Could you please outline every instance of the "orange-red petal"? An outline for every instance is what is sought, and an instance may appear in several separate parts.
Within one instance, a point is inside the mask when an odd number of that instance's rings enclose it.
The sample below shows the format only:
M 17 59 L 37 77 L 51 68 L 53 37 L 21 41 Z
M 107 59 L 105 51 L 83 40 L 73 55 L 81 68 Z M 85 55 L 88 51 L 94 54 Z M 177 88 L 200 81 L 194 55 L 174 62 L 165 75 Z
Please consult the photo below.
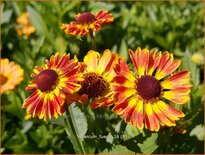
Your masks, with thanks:
M 85 94 L 81 95 L 79 95 L 76 91 L 75 93 L 67 95 L 66 96 L 66 103 L 68 106 L 74 102 L 81 103 L 81 104 L 86 102 L 88 99 L 88 95 Z
M 189 73 L 190 75 L 189 71 L 182 71 L 180 72 L 179 72 L 173 75 L 161 83 L 161 86 L 165 89 L 169 89 L 184 88 L 189 88 L 192 86 L 189 83 L 190 80 Z
M 31 96 L 27 98 L 23 104 L 23 108 L 27 108 L 27 114 L 31 114 L 34 117 L 38 116 L 40 119 L 43 118 L 45 119 L 43 120 L 51 119 L 52 117 L 53 116 L 57 118 L 59 116 L 57 115 L 62 115 L 63 112 L 62 107 L 63 103 L 64 105 L 64 100 L 65 96 L 64 93 L 60 92 L 60 94 L 44 94 L 38 90 L 36 90 Z
M 136 68 L 139 75 L 140 76 L 145 75 L 145 72 L 148 66 L 149 60 L 149 53 L 148 49 L 145 49 L 141 50 L 140 48 L 136 48 L 138 49 L 134 52 L 131 50 L 129 50 L 130 57 L 135 67 Z
M 95 15 L 96 19 L 96 23 L 101 25 L 108 24 L 112 22 L 113 22 L 114 18 L 113 18 L 112 14 L 110 14 L 106 11 L 104 10 L 102 10 Z
M 89 34 L 89 29 L 88 25 L 83 25 L 76 22 L 72 22 L 69 24 L 63 24 L 61 25 L 61 29 L 62 29 L 64 30 L 66 34 L 75 36 L 79 36 L 77 35 L 81 36 L 81 37 L 86 35 Z
M 174 121 L 179 120 L 180 117 L 184 117 L 185 116 L 183 112 L 180 111 L 175 109 L 169 105 L 160 100 L 156 102 L 156 104 L 160 110 L 161 111 L 162 111 L 165 116 L 171 121 Z
M 140 129 L 143 129 L 144 125 L 143 120 L 144 120 L 143 113 L 143 102 L 142 100 L 138 100 L 136 103 L 136 106 L 132 114 L 131 119 L 131 123 L 135 126 Z
M 174 54 L 169 54 L 168 52 L 164 52 L 160 60 L 159 67 L 158 65 L 157 70 L 155 76 L 158 80 L 159 80 L 170 74 L 176 70 L 179 66 L 181 63 L 181 61 L 179 60 L 174 60 L 173 55 Z
M 191 91 L 189 87 L 188 88 L 184 87 L 184 88 L 183 87 L 179 88 L 173 89 L 169 91 L 165 91 L 163 95 L 163 98 L 165 98 L 177 104 L 183 104 L 187 103 L 190 99 L 189 95 L 190 91 Z
M 149 63 L 146 71 L 146 75 L 152 75 L 155 70 L 159 64 L 161 57 L 161 53 L 160 51 L 157 55 L 155 51 L 152 51 L 150 54 L 149 59 Z
M 155 115 L 155 114 L 152 109 L 152 105 L 149 103 L 145 103 L 144 106 L 144 112 L 145 124 L 145 128 L 150 130 L 153 131 L 158 131 L 160 127 L 159 121 Z

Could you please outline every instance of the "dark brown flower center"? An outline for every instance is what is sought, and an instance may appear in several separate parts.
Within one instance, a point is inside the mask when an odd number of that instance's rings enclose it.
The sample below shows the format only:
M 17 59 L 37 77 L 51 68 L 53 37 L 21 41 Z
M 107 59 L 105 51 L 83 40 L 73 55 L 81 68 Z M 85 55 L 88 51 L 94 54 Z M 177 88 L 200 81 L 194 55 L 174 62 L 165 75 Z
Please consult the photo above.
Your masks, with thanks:
M 146 75 L 141 77 L 136 81 L 136 83 L 137 91 L 140 96 L 145 100 L 147 101 L 155 99 L 159 97 L 160 97 L 161 91 L 161 86 L 159 81 L 152 76 L 148 76 Z
M 81 88 L 78 93 L 81 95 L 83 94 L 87 94 L 90 97 L 97 97 L 102 95 L 107 86 L 107 82 L 103 79 L 103 77 L 95 73 L 88 73 L 84 75 L 84 81 L 81 82 Z
M 76 17 L 77 22 L 81 24 L 86 24 L 94 22 L 96 20 L 95 16 L 91 13 L 87 12 L 80 14 L 80 16 Z
M 38 89 L 39 89 L 43 92 L 50 91 L 52 91 L 56 85 L 56 84 L 58 80 L 58 75 L 54 70 L 50 69 L 46 69 L 39 73 L 38 77 L 36 81 L 36 82 Z
M 0 84 L 2 85 L 6 83 L 8 79 L 7 77 L 1 74 L 0 75 L 0 81 L 1 83 Z

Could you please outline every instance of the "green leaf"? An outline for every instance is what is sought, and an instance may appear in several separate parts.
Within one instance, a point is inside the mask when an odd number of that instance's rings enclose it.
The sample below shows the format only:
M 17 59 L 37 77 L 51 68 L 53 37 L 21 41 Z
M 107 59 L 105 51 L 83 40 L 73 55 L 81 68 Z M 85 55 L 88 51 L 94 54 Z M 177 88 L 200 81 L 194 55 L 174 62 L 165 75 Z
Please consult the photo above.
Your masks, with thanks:
M 1 25 L 5 23 L 11 22 L 10 21 L 11 17 L 13 12 L 13 10 L 7 10 L 3 12 L 2 20 L 1 21 Z
M 150 154 L 154 152 L 158 147 L 158 144 L 157 146 L 156 141 L 158 137 L 158 133 L 152 133 L 150 138 L 149 136 L 142 144 L 138 144 L 140 148 L 142 153 L 145 154 Z
M 204 139 L 204 125 L 200 124 L 201 125 L 198 125 L 193 129 L 192 130 L 190 133 L 190 136 L 196 136 L 198 140 L 203 141 Z
M 35 131 L 30 132 L 31 138 L 35 141 L 39 148 L 43 148 L 47 146 L 48 144 L 48 140 L 50 136 L 49 132 L 46 127 L 45 125 L 42 125 Z
M 115 7 L 114 4 L 101 2 L 94 2 L 96 3 L 91 3 L 89 4 L 89 8 L 92 10 L 90 11 L 95 13 L 103 9 L 107 9 L 105 10 L 110 11 Z
M 196 90 L 200 82 L 199 72 L 199 68 L 197 68 L 196 64 L 191 61 L 191 53 L 188 51 L 186 51 L 183 58 L 183 68 L 190 71 L 191 75 L 191 80 L 193 84 L 193 90 Z
M 126 140 L 130 138 L 133 138 L 141 133 L 137 128 L 130 124 L 127 124 L 124 134 L 125 136 L 124 135 L 125 139 Z
M 32 127 L 33 123 L 32 121 L 24 121 L 23 123 L 22 121 L 22 126 L 23 128 L 21 130 L 22 133 L 26 133 L 28 131 L 30 131 L 28 130 Z
M 71 116 L 74 123 L 74 126 L 76 130 L 78 137 L 83 139 L 83 138 L 87 131 L 87 121 L 85 116 L 84 113 L 82 113 L 79 107 L 78 107 L 74 104 L 73 103 L 70 107 L 72 115 Z
M 48 154 L 54 154 L 53 150 L 51 149 L 50 149 L 45 153 Z
M 113 144 L 114 138 L 112 134 L 110 133 L 109 133 L 106 138 L 106 141 L 111 144 Z
M 107 149 L 106 149 L 102 152 L 100 153 L 103 154 L 136 154 L 132 151 L 127 149 L 127 147 L 121 145 L 117 145 L 113 147 L 110 151 Z
M 76 7 L 76 6 L 80 4 L 81 1 L 79 0 L 74 1 L 70 2 L 70 4 L 66 6 L 63 10 L 62 14 L 60 15 L 62 16 L 67 12 L 71 10 Z
M 28 144 L 27 143 L 27 139 L 26 135 L 22 134 L 18 128 L 16 131 L 16 135 L 15 135 L 12 137 L 11 138 L 5 145 L 4 147 L 7 148 L 12 149 L 16 149 L 22 147 L 22 145 Z
M 14 9 L 15 14 L 18 16 L 20 16 L 21 12 L 19 7 L 17 3 L 17 2 L 14 1 L 13 3 L 12 1 L 12 5 Z
M 33 49 L 32 50 L 35 55 L 39 52 L 40 49 L 44 42 L 45 38 L 45 36 L 41 36 L 36 40 L 32 40 L 31 43 L 33 47 Z
M 119 55 L 123 56 L 125 59 L 126 61 L 128 58 L 128 50 L 127 45 L 124 39 L 122 39 L 121 44 L 119 50 Z
M 20 99 L 14 92 L 10 92 L 8 100 L 9 100 L 10 104 L 6 105 L 3 106 L 3 110 L 6 112 L 7 112 L 17 117 L 22 120 L 24 119 L 24 115 L 22 107 L 22 104 Z
M 67 46 L 67 42 L 61 37 L 57 37 L 55 41 L 55 43 L 56 47 L 55 45 L 56 50 L 60 52 L 60 54 L 64 54 L 66 52 Z
M 64 126 L 66 124 L 64 122 L 65 116 L 61 116 L 61 117 L 56 118 L 52 118 L 52 119 L 48 121 L 51 122 L 53 124 L 58 124 L 56 125 Z
M 29 17 L 32 24 L 36 29 L 36 31 L 37 31 L 39 35 L 43 35 L 47 34 L 48 30 L 44 21 L 42 17 L 36 10 L 29 6 L 27 6 L 27 10 L 29 13 Z
M 83 148 L 86 154 L 94 154 L 96 149 L 96 146 L 94 145 L 96 145 L 94 140 L 92 139 L 85 139 L 83 142 L 82 140 Z
M 203 105 L 204 95 L 204 84 L 200 84 L 197 89 L 193 94 L 193 101 L 197 103 L 195 104 L 198 104 L 198 106 L 200 101 Z
M 73 104 L 68 107 L 70 108 L 66 111 L 67 115 L 67 121 L 65 118 L 65 127 L 67 134 L 73 145 L 74 149 L 76 153 L 86 153 L 84 148 L 83 145 L 84 136 L 87 131 L 87 121 L 85 116 L 77 106 L 73 103 Z

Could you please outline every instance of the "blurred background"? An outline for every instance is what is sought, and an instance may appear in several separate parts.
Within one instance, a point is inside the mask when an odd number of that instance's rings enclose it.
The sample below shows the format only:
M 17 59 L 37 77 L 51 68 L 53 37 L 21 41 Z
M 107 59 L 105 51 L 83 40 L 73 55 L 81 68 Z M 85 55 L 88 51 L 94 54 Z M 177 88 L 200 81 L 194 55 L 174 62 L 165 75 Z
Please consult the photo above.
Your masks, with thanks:
M 115 116 L 108 110 L 103 109 L 106 116 L 99 131 L 99 133 L 107 138 L 101 138 L 99 143 L 96 143 L 96 139 L 88 139 L 86 142 L 87 148 L 86 153 L 174 153 L 204 153 L 204 61 L 204 6 L 203 1 L 190 2 L 186 1 L 180 2 L 90 2 L 74 1 L 60 2 L 56 1 L 42 2 L 33 1 L 25 2 L 1 2 L 1 58 L 6 58 L 20 65 L 24 72 L 24 80 L 13 90 L 8 93 L 1 94 L 1 153 L 43 153 L 49 154 L 58 153 L 75 153 L 72 144 L 68 138 L 61 123 L 53 121 L 45 122 L 43 120 L 33 119 L 26 121 L 24 118 L 26 113 L 25 109 L 21 108 L 23 101 L 29 94 L 24 90 L 30 80 L 30 75 L 35 65 L 43 65 L 45 60 L 58 51 L 62 54 L 65 52 L 78 56 L 79 60 L 82 60 L 85 54 L 92 48 L 89 36 L 84 37 L 80 39 L 75 37 L 66 35 L 60 28 L 62 23 L 69 23 L 74 20 L 74 15 L 80 12 L 91 12 L 96 13 L 102 9 L 108 10 L 114 17 L 114 23 L 104 26 L 101 30 L 96 33 L 95 41 L 97 46 L 97 50 L 102 53 L 106 48 L 125 57 L 128 63 L 130 60 L 128 54 L 128 49 L 134 50 L 138 47 L 144 48 L 155 49 L 162 51 L 169 51 L 173 53 L 175 58 L 182 60 L 182 64 L 180 69 L 185 69 L 191 71 L 191 82 L 193 86 L 191 93 L 191 100 L 188 104 L 182 105 L 173 105 L 174 107 L 183 111 L 187 115 L 178 122 L 177 126 L 172 128 L 163 128 L 157 133 L 152 133 L 146 130 L 142 133 L 130 125 L 126 127 L 124 135 L 124 140 L 116 142 L 110 133 L 109 121 L 116 132 L 121 122 L 119 118 Z M 19 26 L 16 19 L 25 12 L 29 13 L 29 20 L 36 31 L 28 35 L 22 35 L 17 32 Z M 86 123 L 80 124 L 84 134 L 95 134 L 91 125 L 92 120 L 87 119 Z M 85 114 L 83 109 L 78 108 L 79 113 Z

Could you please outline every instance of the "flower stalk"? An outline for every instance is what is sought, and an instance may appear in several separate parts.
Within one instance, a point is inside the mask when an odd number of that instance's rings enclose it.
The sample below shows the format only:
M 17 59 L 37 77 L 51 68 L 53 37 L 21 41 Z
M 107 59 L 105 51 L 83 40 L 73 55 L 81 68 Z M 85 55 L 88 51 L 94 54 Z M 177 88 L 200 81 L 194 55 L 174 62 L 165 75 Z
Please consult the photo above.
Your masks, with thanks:
M 91 39 L 92 45 L 93 50 L 97 50 L 96 45 L 94 39 L 94 34 L 92 33 L 94 33 L 92 29 L 89 29 L 89 35 Z
M 72 119 L 72 110 L 71 108 L 73 107 L 66 107 L 66 112 L 65 127 L 66 132 L 73 145 L 74 148 L 77 154 L 85 154 L 81 141 L 78 136 L 75 128 L 74 123 Z

